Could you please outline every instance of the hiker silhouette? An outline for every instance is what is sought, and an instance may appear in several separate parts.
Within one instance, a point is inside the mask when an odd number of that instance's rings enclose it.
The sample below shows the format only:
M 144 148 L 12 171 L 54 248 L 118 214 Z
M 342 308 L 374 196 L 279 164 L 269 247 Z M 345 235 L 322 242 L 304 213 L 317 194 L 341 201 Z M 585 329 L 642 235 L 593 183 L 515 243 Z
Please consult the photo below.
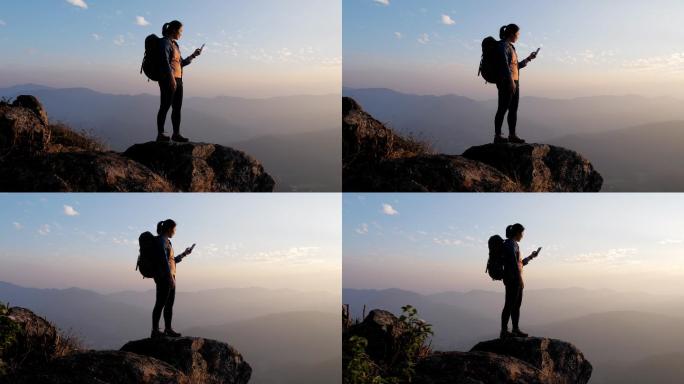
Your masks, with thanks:
M 189 140 L 180 134 L 181 114 L 183 99 L 183 67 L 191 64 L 193 60 L 201 54 L 204 47 L 198 48 L 188 57 L 182 58 L 178 41 L 182 38 L 183 30 L 183 25 L 178 19 L 164 24 L 162 31 L 162 39 L 152 34 L 145 39 L 145 57 L 142 65 L 141 72 L 145 72 L 148 78 L 158 82 L 160 90 L 160 105 L 157 116 L 157 142 L 167 142 L 171 140 L 177 142 L 188 142 Z M 172 137 L 166 136 L 164 126 L 169 109 L 172 109 L 171 118 L 173 129 Z
M 175 235 L 176 229 L 176 224 L 171 218 L 157 223 L 157 253 L 160 260 L 161 267 L 158 272 L 154 277 L 156 288 L 156 297 L 152 315 L 152 327 L 151 338 L 155 338 L 164 336 L 175 337 L 179 337 L 182 335 L 174 331 L 172 327 L 173 305 L 174 305 L 176 288 L 176 264 L 181 262 L 183 258 L 191 254 L 194 246 L 187 248 L 184 252 L 177 256 L 174 255 L 174 251 L 170 239 Z M 165 328 L 162 334 L 159 330 L 159 322 L 163 309 Z
M 503 280 L 505 287 L 505 302 L 501 317 L 501 327 L 500 338 L 513 337 L 527 337 L 528 335 L 520 330 L 519 326 L 520 310 L 522 302 L 524 285 L 523 274 L 523 267 L 528 264 L 531 260 L 538 256 L 541 248 L 534 252 L 528 257 L 521 259 L 518 243 L 522 240 L 525 228 L 521 224 L 517 223 L 506 227 L 506 239 L 503 245 Z M 512 332 L 508 332 L 508 324 L 510 318 L 512 321 Z
M 482 43 L 483 56 L 480 66 L 480 73 L 487 82 L 496 84 L 498 91 L 498 104 L 495 119 L 495 134 L 494 143 L 524 143 L 525 141 L 518 137 L 516 133 L 517 117 L 520 95 L 519 70 L 526 67 L 529 63 L 536 58 L 539 50 L 531 53 L 526 59 L 519 61 L 514 44 L 518 41 L 520 34 L 520 28 L 515 24 L 510 24 L 500 28 L 499 34 L 500 40 L 496 40 L 492 37 L 485 38 Z M 509 130 L 509 135 L 506 139 L 502 134 L 502 125 L 507 112 L 507 118 Z

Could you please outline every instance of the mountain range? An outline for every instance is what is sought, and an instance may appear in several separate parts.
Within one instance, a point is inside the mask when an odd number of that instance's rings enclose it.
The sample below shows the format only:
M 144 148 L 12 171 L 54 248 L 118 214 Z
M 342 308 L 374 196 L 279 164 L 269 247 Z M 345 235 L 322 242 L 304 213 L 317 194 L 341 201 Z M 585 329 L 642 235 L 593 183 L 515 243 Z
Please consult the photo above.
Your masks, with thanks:
M 183 122 L 180 131 L 194 141 L 215 143 L 246 151 L 258 159 L 276 180 L 278 191 L 339 191 L 341 187 L 340 108 L 339 95 L 303 95 L 262 99 L 250 99 L 235 97 L 186 97 L 183 106 Z M 22 94 L 29 94 L 37 97 L 44 106 L 51 120 L 63 122 L 78 131 L 84 131 L 99 139 L 112 149 L 122 151 L 134 144 L 152 140 L 156 135 L 156 114 L 159 104 L 158 96 L 146 94 L 136 95 L 116 95 L 99 92 L 85 88 L 54 88 L 32 84 L 25 84 L 0 89 L 0 98 L 10 99 Z M 170 121 L 167 121 L 167 132 L 171 130 Z
M 341 377 L 341 346 L 339 326 L 339 298 L 327 293 L 255 288 L 226 288 L 194 292 L 177 292 L 174 309 L 174 327 L 185 335 L 217 339 L 235 346 L 251 364 L 254 369 L 251 383 L 318 383 L 325 378 Z M 149 337 L 151 312 L 154 301 L 154 291 L 137 292 L 128 291 L 105 294 L 79 288 L 59 289 L 35 289 L 0 281 L 0 301 L 27 308 L 48 319 L 68 334 L 76 336 L 89 348 L 104 349 L 118 349 L 128 340 Z
M 677 356 L 684 354 L 684 335 L 681 331 L 681 325 L 684 320 L 684 297 L 631 292 L 618 292 L 610 290 L 590 290 L 579 288 L 526 290 L 521 316 L 521 327 L 535 336 L 568 340 L 584 352 L 595 368 L 591 383 L 606 384 L 649 382 L 657 383 L 682 382 L 684 374 Z M 417 308 L 420 317 L 433 325 L 432 347 L 437 350 L 468 350 L 479 340 L 497 337 L 504 292 L 479 291 L 424 294 L 398 289 L 370 290 L 366 289 L 343 289 L 343 302 L 350 305 L 354 318 L 361 318 L 363 309 L 384 308 L 398 314 L 402 305 L 410 304 Z M 670 378 L 663 381 L 653 381 L 653 377 Z
M 551 144 L 577 151 L 593 163 L 604 179 L 603 191 L 656 191 L 663 192 L 684 190 L 684 171 L 674 165 L 684 160 L 684 111 L 680 106 L 683 101 L 670 97 L 645 97 L 634 95 L 585 97 L 570 99 L 554 99 L 525 96 L 521 98 L 517 132 L 528 141 Z M 496 100 L 480 101 L 457 95 L 438 96 L 406 94 L 387 89 L 361 89 L 343 88 L 343 95 L 353 97 L 370 114 L 398 132 L 409 135 L 427 143 L 438 152 L 459 154 L 469 147 L 490 142 L 493 136 L 493 119 L 496 109 Z

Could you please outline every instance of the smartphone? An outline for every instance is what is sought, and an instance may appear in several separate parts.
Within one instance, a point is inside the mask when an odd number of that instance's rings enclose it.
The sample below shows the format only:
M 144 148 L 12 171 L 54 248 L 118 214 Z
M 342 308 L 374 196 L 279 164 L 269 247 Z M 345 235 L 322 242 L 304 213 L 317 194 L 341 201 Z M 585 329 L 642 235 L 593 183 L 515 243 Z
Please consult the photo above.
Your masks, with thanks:
M 190 248 L 190 250 L 191 252 L 194 248 L 196 244 L 194 242 Z
M 202 52 L 204 47 L 205 47 L 206 43 L 204 44 L 200 47 L 200 52 Z
M 539 247 L 536 252 L 536 255 L 537 257 L 542 249 L 542 247 Z

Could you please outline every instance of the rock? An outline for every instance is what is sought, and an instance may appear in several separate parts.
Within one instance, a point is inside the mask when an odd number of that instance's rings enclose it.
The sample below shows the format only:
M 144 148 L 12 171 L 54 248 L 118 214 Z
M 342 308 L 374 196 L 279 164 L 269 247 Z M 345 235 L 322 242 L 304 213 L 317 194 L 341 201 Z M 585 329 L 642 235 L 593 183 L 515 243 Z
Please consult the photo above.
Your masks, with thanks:
M 143 339 L 129 342 L 123 346 L 121 350 L 152 357 L 164 361 L 182 372 L 194 382 L 211 383 L 240 384 L 247 383 L 251 376 L 252 369 L 244 360 L 238 351 L 226 343 L 208 339 L 189 337 L 174 338 Z
M 137 144 L 125 150 L 124 155 L 148 167 L 154 171 L 163 175 L 180 190 L 191 192 L 213 191 L 218 192 L 272 192 L 275 186 L 275 182 L 272 177 L 265 172 L 262 165 L 250 156 L 240 151 L 214 144 L 196 143 L 171 143 L 150 142 L 142 144 Z
M 371 311 L 361 323 L 351 326 L 342 338 L 346 340 L 353 336 L 357 336 L 365 338 L 368 342 L 366 352 L 372 360 L 382 365 L 393 357 L 392 347 L 406 330 L 402 323 L 400 323 L 395 315 L 385 310 L 376 309 Z
M 503 340 L 497 339 L 479 343 L 470 350 L 474 352 L 480 351 L 510 356 L 529 363 L 541 372 L 541 376 L 545 381 L 560 384 L 572 384 L 587 383 L 591 377 L 592 366 L 575 346 L 563 341 L 545 338 L 528 337 L 530 338 L 511 338 Z
M 488 384 L 492 383 L 503 384 L 550 384 L 555 382 L 542 380 L 537 369 L 523 361 L 511 357 L 498 355 L 491 353 L 446 352 L 433 354 L 422 360 L 417 364 L 413 382 L 424 384 Z
M 12 153 L 41 153 L 46 150 L 50 137 L 50 132 L 47 126 L 33 110 L 22 106 L 4 104 L 0 103 L 0 159 Z
M 106 150 L 104 144 L 85 134 L 78 133 L 61 124 L 48 125 L 47 114 L 37 98 L 25 95 L 18 97 L 12 105 L 0 101 L 0 191 L 9 192 L 251 192 L 273 192 L 275 185 L 273 178 L 265 172 L 261 164 L 245 153 L 215 144 L 187 143 L 147 143 L 132 146 L 123 154 Z
M 0 345 L 0 360 L 4 361 L 12 370 L 42 366 L 52 359 L 57 349 L 58 333 L 55 327 L 43 318 L 24 308 L 12 307 L 4 315 L 0 315 L 0 335 L 3 340 L 11 340 L 8 345 Z
M 543 192 L 578 191 L 600 191 L 602 178 L 589 162 L 576 152 L 557 147 L 536 144 L 518 145 L 486 145 L 469 149 L 463 156 L 432 153 L 426 145 L 401 136 L 375 119 L 361 108 L 352 98 L 343 97 L 343 190 L 350 192 L 516 192 L 520 191 Z
M 125 384 L 131 383 L 150 384 L 187 384 L 191 383 L 188 377 L 170 365 L 157 359 L 128 352 L 120 351 L 85 351 L 71 354 L 54 360 L 49 364 L 36 371 L 24 373 L 11 378 L 11 382 L 25 384 L 39 383 L 48 384 Z
M 48 116 L 42 104 L 36 97 L 29 95 L 21 95 L 16 97 L 15 101 L 13 103 L 14 106 L 23 107 L 28 109 L 34 113 L 44 126 L 49 126 Z
M 603 183 L 601 175 L 595 170 L 591 163 L 576 152 L 562 148 L 543 144 L 488 144 L 469 148 L 463 153 L 464 157 L 490 165 L 508 176 L 520 185 L 524 191 L 533 192 L 599 192 Z
M 58 192 L 172 192 L 176 189 L 167 181 L 146 167 L 132 160 L 113 152 L 76 151 L 52 153 L 39 157 L 13 157 L 11 161 L 0 162 L 0 190 L 11 192 L 26 192 L 35 191 Z

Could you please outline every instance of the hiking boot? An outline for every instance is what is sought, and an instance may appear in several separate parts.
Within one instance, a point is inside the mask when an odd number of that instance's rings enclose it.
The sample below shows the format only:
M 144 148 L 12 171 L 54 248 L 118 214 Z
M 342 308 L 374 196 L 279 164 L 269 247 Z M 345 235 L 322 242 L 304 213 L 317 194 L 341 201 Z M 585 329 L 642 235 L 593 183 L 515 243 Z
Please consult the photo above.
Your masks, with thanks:
M 510 141 L 506 138 L 500 135 L 496 135 L 494 139 L 494 144 L 504 144 L 509 142 Z
M 169 142 L 171 138 L 163 133 L 159 133 L 156 139 L 157 142 Z
M 151 334 L 150 338 L 152 339 L 161 338 L 165 335 L 157 329 L 153 329 L 151 333 Z
M 515 329 L 510 333 L 515 337 L 520 337 L 524 338 L 528 337 L 528 334 L 524 332 L 523 332 L 519 329 Z
M 509 135 L 508 140 L 508 142 L 518 144 L 522 144 L 526 141 L 520 138 L 515 135 Z
M 184 137 L 179 134 L 172 134 L 174 135 L 170 138 L 175 142 L 180 142 L 182 143 L 189 142 L 189 139 Z
M 171 329 L 165 329 L 163 334 L 166 336 L 171 337 L 181 337 L 181 334 L 176 332 Z
M 500 332 L 500 339 L 505 339 L 512 336 L 512 334 L 507 330 L 509 329 L 502 329 Z

